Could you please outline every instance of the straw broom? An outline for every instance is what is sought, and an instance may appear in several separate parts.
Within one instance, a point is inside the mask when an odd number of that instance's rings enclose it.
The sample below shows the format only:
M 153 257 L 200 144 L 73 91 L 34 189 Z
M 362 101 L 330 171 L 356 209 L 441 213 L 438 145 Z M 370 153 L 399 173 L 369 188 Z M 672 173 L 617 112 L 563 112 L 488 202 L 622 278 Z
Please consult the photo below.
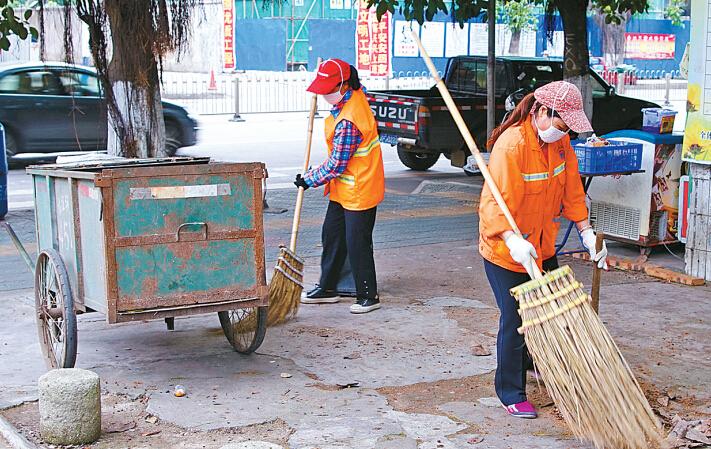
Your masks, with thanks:
M 280 252 L 269 287 L 269 304 L 267 316 L 267 322 L 269 326 L 283 323 L 294 317 L 297 313 L 303 288 L 303 273 L 304 261 L 296 255 L 296 246 L 300 217 L 304 194 L 304 188 L 299 186 L 294 214 L 290 243 L 288 247 L 280 246 Z M 308 169 L 310 156 L 314 122 L 317 106 L 317 95 L 313 94 L 311 101 L 307 138 L 304 161 L 304 174 Z
M 534 279 L 511 290 L 511 294 L 519 301 L 519 312 L 522 317 L 522 326 L 518 331 L 524 335 L 527 346 L 553 400 L 576 437 L 589 440 L 599 449 L 640 449 L 649 447 L 649 443 L 660 443 L 660 427 L 640 387 L 621 353 L 590 304 L 590 298 L 575 279 L 571 269 L 566 266 L 543 275 L 534 263 Z M 447 106 L 476 161 L 493 195 L 515 234 L 521 234 L 472 137 L 456 105 L 417 35 L 413 32 L 413 36 Z

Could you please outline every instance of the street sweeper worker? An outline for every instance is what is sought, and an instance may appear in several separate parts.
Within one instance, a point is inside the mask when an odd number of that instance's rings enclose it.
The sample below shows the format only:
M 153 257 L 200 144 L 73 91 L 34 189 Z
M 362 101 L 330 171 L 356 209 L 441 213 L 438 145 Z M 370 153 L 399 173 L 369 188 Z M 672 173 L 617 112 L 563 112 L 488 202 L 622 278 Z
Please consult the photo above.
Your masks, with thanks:
M 303 296 L 301 302 L 305 304 L 330 303 L 338 302 L 339 298 L 336 288 L 342 268 L 347 256 L 350 263 L 357 294 L 356 302 L 350 308 L 351 313 L 366 313 L 380 308 L 373 251 L 372 235 L 376 217 L 377 205 L 383 200 L 385 188 L 383 163 L 376 122 L 354 67 L 339 59 L 329 59 L 319 65 L 316 78 L 306 90 L 322 96 L 332 107 L 324 123 L 328 155 L 326 161 L 302 175 L 296 175 L 295 185 L 305 189 L 324 186 L 324 195 L 329 195 L 329 202 L 322 229 L 321 277 L 318 284 Z
M 592 127 L 584 112 L 582 97 L 577 87 L 565 81 L 556 81 L 541 87 L 525 97 L 506 120 L 494 130 L 488 142 L 491 153 L 488 167 L 523 236 L 515 235 L 486 183 L 481 195 L 479 229 L 480 233 L 479 250 L 484 260 L 485 270 L 500 311 L 499 329 L 497 339 L 497 367 L 495 375 L 496 394 L 510 415 L 523 418 L 536 418 L 537 412 L 526 396 L 526 372 L 532 365 L 523 337 L 516 330 L 522 325 L 517 303 L 510 293 L 510 289 L 531 279 L 533 263 L 546 272 L 558 268 L 555 245 L 561 219 L 565 218 L 575 223 L 584 246 L 598 266 L 606 269 L 607 248 L 603 245 L 601 252 L 595 251 L 596 235 L 588 220 L 588 211 L 575 153 L 570 143 L 569 132 L 582 133 L 592 131 Z

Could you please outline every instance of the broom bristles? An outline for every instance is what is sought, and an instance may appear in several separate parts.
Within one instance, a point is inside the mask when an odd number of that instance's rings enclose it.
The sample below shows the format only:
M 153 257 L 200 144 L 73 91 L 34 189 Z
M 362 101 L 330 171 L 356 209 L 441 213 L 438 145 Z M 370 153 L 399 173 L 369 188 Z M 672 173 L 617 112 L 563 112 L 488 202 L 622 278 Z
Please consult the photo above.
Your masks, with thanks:
M 267 313 L 267 325 L 271 326 L 284 323 L 296 316 L 300 302 L 301 294 L 303 290 L 303 271 L 304 263 L 302 259 L 282 245 L 273 276 L 269 285 L 269 305 Z
M 590 297 L 586 294 L 567 265 L 547 274 L 543 278 L 530 281 L 511 290 L 511 294 L 518 300 L 523 324 L 519 331 L 523 332 L 528 349 L 552 398 L 564 419 L 578 438 L 590 440 L 596 448 L 643 449 L 654 443 L 659 444 L 661 437 L 659 423 L 621 352 L 590 304 Z

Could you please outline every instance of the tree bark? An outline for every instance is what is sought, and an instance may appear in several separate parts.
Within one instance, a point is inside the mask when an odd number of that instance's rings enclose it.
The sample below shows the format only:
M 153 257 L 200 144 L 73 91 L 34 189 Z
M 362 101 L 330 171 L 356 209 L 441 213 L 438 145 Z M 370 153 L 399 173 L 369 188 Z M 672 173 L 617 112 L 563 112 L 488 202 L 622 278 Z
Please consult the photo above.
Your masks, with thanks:
M 511 31 L 511 39 L 509 49 L 509 55 L 520 55 L 520 46 L 521 30 Z
M 592 119 L 592 92 L 589 74 L 589 58 L 587 24 L 587 12 L 588 0 L 558 0 L 558 8 L 562 20 L 564 32 L 564 79 L 577 86 L 580 90 L 583 98 L 586 115 Z
M 116 101 L 116 108 L 109 107 L 109 125 L 107 147 L 109 154 L 136 158 L 157 157 L 165 157 L 165 128 L 160 93 L 158 66 L 151 46 L 138 41 L 124 38 L 135 34 L 135 30 L 130 28 L 131 23 L 135 22 L 135 8 L 149 10 L 145 0 L 126 1 L 122 0 L 106 0 L 106 11 L 110 22 L 113 53 L 109 68 L 109 76 Z M 145 20 L 151 21 L 150 14 L 144 13 Z M 150 27 L 153 25 L 149 22 L 142 27 Z M 131 63 L 123 63 L 129 58 Z
M 631 16 L 631 12 L 621 14 L 622 22 L 618 25 L 613 23 L 609 24 L 605 24 L 605 14 L 597 8 L 593 17 L 601 31 L 603 53 L 603 57 L 606 65 L 611 68 L 619 65 L 623 63 L 625 50 L 625 35 L 627 22 Z

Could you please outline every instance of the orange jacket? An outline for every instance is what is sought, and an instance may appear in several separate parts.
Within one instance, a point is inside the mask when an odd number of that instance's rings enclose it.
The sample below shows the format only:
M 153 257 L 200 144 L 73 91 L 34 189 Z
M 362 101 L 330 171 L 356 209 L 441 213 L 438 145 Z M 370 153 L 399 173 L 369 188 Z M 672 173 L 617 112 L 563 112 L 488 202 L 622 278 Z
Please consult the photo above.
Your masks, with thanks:
M 330 200 L 340 203 L 345 209 L 355 211 L 371 209 L 379 204 L 383 200 L 385 191 L 384 170 L 376 122 L 366 97 L 362 90 L 354 90 L 351 98 L 346 103 L 336 119 L 330 113 L 325 121 L 325 134 L 329 157 L 333 150 L 333 141 L 336 125 L 339 121 L 346 119 L 353 123 L 361 133 L 362 142 L 349 161 L 344 173 L 329 182 L 324 191 L 324 195 L 330 195 Z
M 493 178 L 523 235 L 535 248 L 538 255 L 537 262 L 540 269 L 543 261 L 555 255 L 555 246 L 561 215 L 570 220 L 576 222 L 586 219 L 588 215 L 583 187 L 579 174 L 577 158 L 567 136 L 557 142 L 547 145 L 547 157 L 540 145 L 530 118 L 520 125 L 510 127 L 498 139 L 493 147 L 488 166 Z M 524 268 L 513 260 L 500 234 L 511 228 L 485 182 L 481 196 L 479 212 L 480 216 L 479 229 L 480 235 L 479 252 L 487 260 L 510 271 L 525 272 Z

